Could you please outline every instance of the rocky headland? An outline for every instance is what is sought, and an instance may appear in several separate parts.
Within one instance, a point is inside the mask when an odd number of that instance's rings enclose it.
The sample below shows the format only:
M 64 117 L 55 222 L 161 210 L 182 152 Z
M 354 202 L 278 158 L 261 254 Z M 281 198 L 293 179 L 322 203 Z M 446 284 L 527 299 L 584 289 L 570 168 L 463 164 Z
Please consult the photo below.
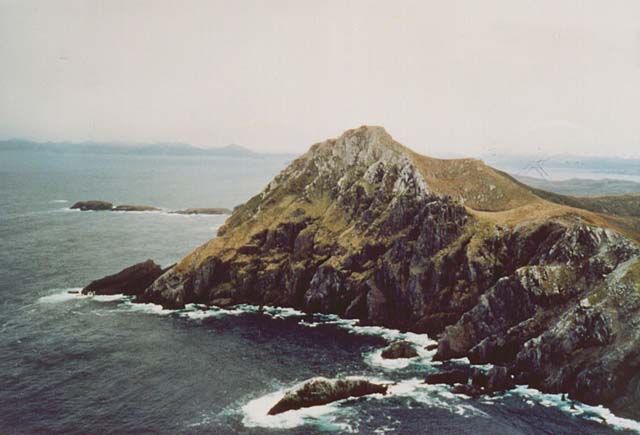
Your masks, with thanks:
M 215 237 L 156 278 L 137 298 L 175 309 L 193 303 L 225 306 L 242 303 L 293 307 L 309 312 L 332 313 L 370 324 L 427 334 L 439 340 L 435 359 L 469 358 L 472 362 L 496 364 L 490 374 L 453 374 L 458 393 L 505 389 L 516 383 L 525 383 L 547 392 L 562 392 L 590 404 L 604 404 L 622 415 L 640 419 L 640 256 L 638 216 L 607 213 L 590 203 L 533 189 L 475 159 L 440 160 L 419 155 L 399 144 L 383 128 L 363 126 L 316 145 L 280 173 L 263 191 L 235 210 Z M 404 346 L 396 345 L 402 357 L 413 354 Z

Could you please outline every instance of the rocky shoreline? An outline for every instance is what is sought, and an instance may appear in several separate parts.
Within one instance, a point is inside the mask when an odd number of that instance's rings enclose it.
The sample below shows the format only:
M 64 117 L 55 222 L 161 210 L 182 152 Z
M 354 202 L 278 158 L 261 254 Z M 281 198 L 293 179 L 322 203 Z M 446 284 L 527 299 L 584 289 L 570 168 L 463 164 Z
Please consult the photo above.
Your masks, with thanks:
M 493 373 L 476 373 L 453 373 L 454 391 L 475 396 L 525 383 L 544 392 L 563 393 L 589 404 L 603 404 L 623 416 L 640 419 L 640 395 L 640 247 L 615 218 L 551 202 L 475 159 L 439 160 L 418 155 L 398 144 L 380 127 L 362 127 L 312 147 L 271 182 L 265 190 L 235 210 L 213 240 L 200 247 L 176 265 L 164 271 L 145 289 L 136 288 L 136 301 L 157 303 L 167 308 L 181 308 L 190 303 L 226 306 L 238 304 L 273 305 L 358 319 L 362 323 L 427 334 L 439 340 L 435 359 L 446 360 L 467 357 L 473 364 L 494 364 Z M 388 351 L 410 356 L 410 350 L 400 345 Z

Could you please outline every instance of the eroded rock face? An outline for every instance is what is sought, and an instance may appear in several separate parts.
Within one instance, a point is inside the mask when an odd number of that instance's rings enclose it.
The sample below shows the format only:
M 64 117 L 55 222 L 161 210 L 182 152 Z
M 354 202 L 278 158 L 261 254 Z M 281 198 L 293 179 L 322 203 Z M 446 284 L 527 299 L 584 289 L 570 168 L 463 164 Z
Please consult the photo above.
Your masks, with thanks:
M 398 341 L 391 344 L 384 349 L 381 354 L 382 358 L 388 359 L 409 358 L 417 357 L 418 354 L 413 344 L 407 341 Z
M 288 306 L 307 311 L 333 313 L 368 323 L 439 336 L 437 359 L 469 357 L 472 362 L 501 364 L 518 378 L 549 392 L 567 392 L 590 403 L 604 403 L 623 413 L 633 412 L 632 405 L 640 399 L 640 305 L 637 278 L 629 278 L 628 270 L 638 268 L 640 253 L 638 245 L 614 231 L 594 225 L 600 218 L 555 206 L 538 215 L 549 204 L 536 196 L 529 205 L 523 198 L 533 195 L 488 168 L 468 159 L 451 164 L 433 159 L 425 162 L 400 145 L 380 128 L 363 127 L 312 147 L 271 182 L 265 190 L 234 211 L 215 239 L 200 247 L 150 285 L 140 299 L 176 309 L 188 303 L 243 303 Z
M 115 274 L 96 280 L 92 282 L 81 291 L 84 294 L 113 295 L 114 294 L 139 295 L 163 273 L 163 269 L 151 260 L 150 260 L 130 266 Z
M 334 380 L 319 377 L 309 380 L 297 389 L 287 392 L 282 399 L 275 404 L 268 412 L 269 415 L 276 415 L 287 411 L 321 405 L 352 397 L 358 397 L 373 394 L 386 394 L 388 386 L 371 382 L 365 379 L 359 378 L 349 378 Z
M 432 384 L 447 384 L 451 385 L 458 384 L 467 384 L 469 379 L 469 375 L 466 371 L 462 370 L 450 370 L 446 371 L 434 373 L 427 375 L 425 379 L 425 383 Z
M 95 211 L 112 210 L 113 204 L 109 202 L 104 201 L 92 200 L 87 201 L 81 201 L 77 202 L 71 206 L 71 209 L 77 209 L 83 211 Z

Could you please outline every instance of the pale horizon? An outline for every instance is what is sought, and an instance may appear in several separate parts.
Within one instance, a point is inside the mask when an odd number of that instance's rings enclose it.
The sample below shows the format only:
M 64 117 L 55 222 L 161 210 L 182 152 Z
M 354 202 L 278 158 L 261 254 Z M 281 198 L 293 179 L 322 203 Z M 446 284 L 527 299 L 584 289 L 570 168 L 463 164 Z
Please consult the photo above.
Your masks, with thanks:
M 551 3 L 530 1 L 448 2 L 299 2 L 141 2 L 15 1 L 0 0 L 0 57 L 6 66 L 0 74 L 0 140 L 19 138 L 42 142 L 186 143 L 199 147 L 220 147 L 235 143 L 257 152 L 301 154 L 313 143 L 339 136 L 343 131 L 365 124 L 382 126 L 399 142 L 423 154 L 437 156 L 479 156 L 492 152 L 501 153 L 640 157 L 640 139 L 636 116 L 640 111 L 640 2 L 559 1 Z

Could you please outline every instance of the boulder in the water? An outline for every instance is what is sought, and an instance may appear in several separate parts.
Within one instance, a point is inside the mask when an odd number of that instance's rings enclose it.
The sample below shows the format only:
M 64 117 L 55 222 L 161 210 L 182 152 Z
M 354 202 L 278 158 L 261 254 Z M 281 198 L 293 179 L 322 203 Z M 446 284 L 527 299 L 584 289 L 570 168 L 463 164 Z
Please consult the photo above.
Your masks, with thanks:
M 476 397 L 480 396 L 485 393 L 484 389 L 471 384 L 456 384 L 451 390 L 452 393 L 457 394 L 463 394 L 472 397 Z
M 115 294 L 138 295 L 142 294 L 147 287 L 153 283 L 164 271 L 161 267 L 151 260 L 150 260 L 130 266 L 113 275 L 110 275 L 92 282 L 82 290 L 82 294 L 88 294 L 111 295 Z
M 86 201 L 81 201 L 77 202 L 71 206 L 71 209 L 77 209 L 83 211 L 93 211 L 112 210 L 113 204 L 109 202 L 96 200 L 90 200 Z
M 309 380 L 294 390 L 288 391 L 281 400 L 276 403 L 268 412 L 269 415 L 276 415 L 287 411 L 321 405 L 344 399 L 351 397 L 358 397 L 371 394 L 386 394 L 388 385 L 374 383 L 362 378 L 348 378 L 333 380 L 320 377 Z
M 455 386 L 451 391 L 456 394 L 463 394 L 474 397 L 485 394 L 491 394 L 501 392 L 513 388 L 515 384 L 511 376 L 507 367 L 499 366 L 495 366 L 488 370 L 476 368 L 472 370 L 470 385 L 465 382 Z
M 454 369 L 446 371 L 434 373 L 427 375 L 425 379 L 425 383 L 430 384 L 446 384 L 450 385 L 459 384 L 465 384 L 468 382 L 469 376 L 466 371 Z
M 398 341 L 391 344 L 384 349 L 381 354 L 382 358 L 389 359 L 408 358 L 412 358 L 418 356 L 417 352 L 413 345 L 407 341 Z

